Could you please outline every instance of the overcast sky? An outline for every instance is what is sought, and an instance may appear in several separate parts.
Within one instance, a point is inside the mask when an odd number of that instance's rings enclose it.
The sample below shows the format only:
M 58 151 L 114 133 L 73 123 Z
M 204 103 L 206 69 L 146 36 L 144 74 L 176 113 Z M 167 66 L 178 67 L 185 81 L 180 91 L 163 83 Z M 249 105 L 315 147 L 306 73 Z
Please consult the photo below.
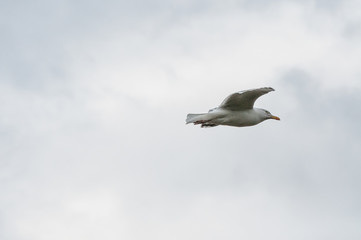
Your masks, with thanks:
M 0 7 L 0 240 L 96 240 L 100 239 L 119 240 L 197 240 L 201 239 L 258 240 L 361 240 L 361 43 L 361 2 L 357 0 L 221 0 L 87 1 L 83 0 L 45 1 L 16 1 L 2 0 Z M 185 124 L 186 113 L 204 112 L 218 105 L 230 93 L 256 87 L 272 87 L 277 90 L 260 98 L 255 104 L 280 117 L 281 121 L 267 121 L 249 128 L 220 127 L 205 129 Z

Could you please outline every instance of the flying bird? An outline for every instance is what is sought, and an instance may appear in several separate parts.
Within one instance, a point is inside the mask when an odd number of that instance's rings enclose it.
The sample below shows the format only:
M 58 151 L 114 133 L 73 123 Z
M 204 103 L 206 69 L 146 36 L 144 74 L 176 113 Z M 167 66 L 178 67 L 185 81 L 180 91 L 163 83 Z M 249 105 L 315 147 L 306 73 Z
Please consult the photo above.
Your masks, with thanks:
M 261 88 L 247 90 L 234 93 L 228 96 L 220 105 L 221 106 L 211 109 L 208 113 L 194 114 L 188 114 L 186 120 L 186 124 L 192 123 L 196 125 L 200 124 L 202 128 L 203 127 L 214 127 L 219 125 L 223 125 L 239 127 L 252 126 L 260 123 L 268 119 L 280 120 L 280 118 L 271 114 L 270 112 L 264 109 L 256 108 L 253 107 L 256 100 L 261 96 L 275 90 L 269 87 L 265 87 Z

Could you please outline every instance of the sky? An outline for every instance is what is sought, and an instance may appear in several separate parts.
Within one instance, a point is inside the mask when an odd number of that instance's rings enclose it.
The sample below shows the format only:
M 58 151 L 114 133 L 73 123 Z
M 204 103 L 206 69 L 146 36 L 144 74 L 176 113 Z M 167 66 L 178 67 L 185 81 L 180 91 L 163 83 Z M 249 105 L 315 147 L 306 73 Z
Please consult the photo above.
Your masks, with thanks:
M 356 0 L 252 0 L 216 0 L 94 1 L 75 0 L 53 1 L 4 1 L 0 5 L 0 240 L 72 240 L 87 239 L 162 240 L 177 239 L 318 240 L 361 240 L 361 125 L 361 60 L 361 2 Z M 266 121 L 256 126 L 243 128 L 221 126 L 205 129 L 185 124 L 186 114 L 202 112 L 217 106 L 232 92 L 258 87 L 272 87 L 276 90 L 258 99 L 255 106 L 263 108 L 280 117 L 282 121 Z

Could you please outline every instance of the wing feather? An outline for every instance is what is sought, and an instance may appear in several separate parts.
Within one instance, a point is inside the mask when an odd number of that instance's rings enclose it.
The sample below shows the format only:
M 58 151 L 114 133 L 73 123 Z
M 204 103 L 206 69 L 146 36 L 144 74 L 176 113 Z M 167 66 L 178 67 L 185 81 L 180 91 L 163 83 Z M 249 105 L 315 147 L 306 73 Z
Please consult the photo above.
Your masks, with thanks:
M 230 95 L 221 103 L 220 107 L 226 109 L 234 111 L 241 110 L 252 109 L 256 100 L 261 96 L 268 93 L 269 92 L 274 91 L 274 89 L 269 87 L 265 87 L 263 88 L 253 89 L 237 92 Z

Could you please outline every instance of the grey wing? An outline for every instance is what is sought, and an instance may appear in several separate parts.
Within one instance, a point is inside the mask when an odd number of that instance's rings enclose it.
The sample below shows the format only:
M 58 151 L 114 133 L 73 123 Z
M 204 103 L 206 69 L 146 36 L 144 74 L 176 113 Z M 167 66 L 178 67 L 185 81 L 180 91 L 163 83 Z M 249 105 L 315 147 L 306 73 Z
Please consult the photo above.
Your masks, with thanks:
M 269 87 L 263 87 L 265 88 L 252 89 L 238 92 L 234 93 L 229 96 L 221 103 L 220 107 L 222 108 L 236 111 L 237 110 L 241 110 L 252 109 L 255 102 L 259 97 L 271 91 L 274 91 L 274 89 Z

